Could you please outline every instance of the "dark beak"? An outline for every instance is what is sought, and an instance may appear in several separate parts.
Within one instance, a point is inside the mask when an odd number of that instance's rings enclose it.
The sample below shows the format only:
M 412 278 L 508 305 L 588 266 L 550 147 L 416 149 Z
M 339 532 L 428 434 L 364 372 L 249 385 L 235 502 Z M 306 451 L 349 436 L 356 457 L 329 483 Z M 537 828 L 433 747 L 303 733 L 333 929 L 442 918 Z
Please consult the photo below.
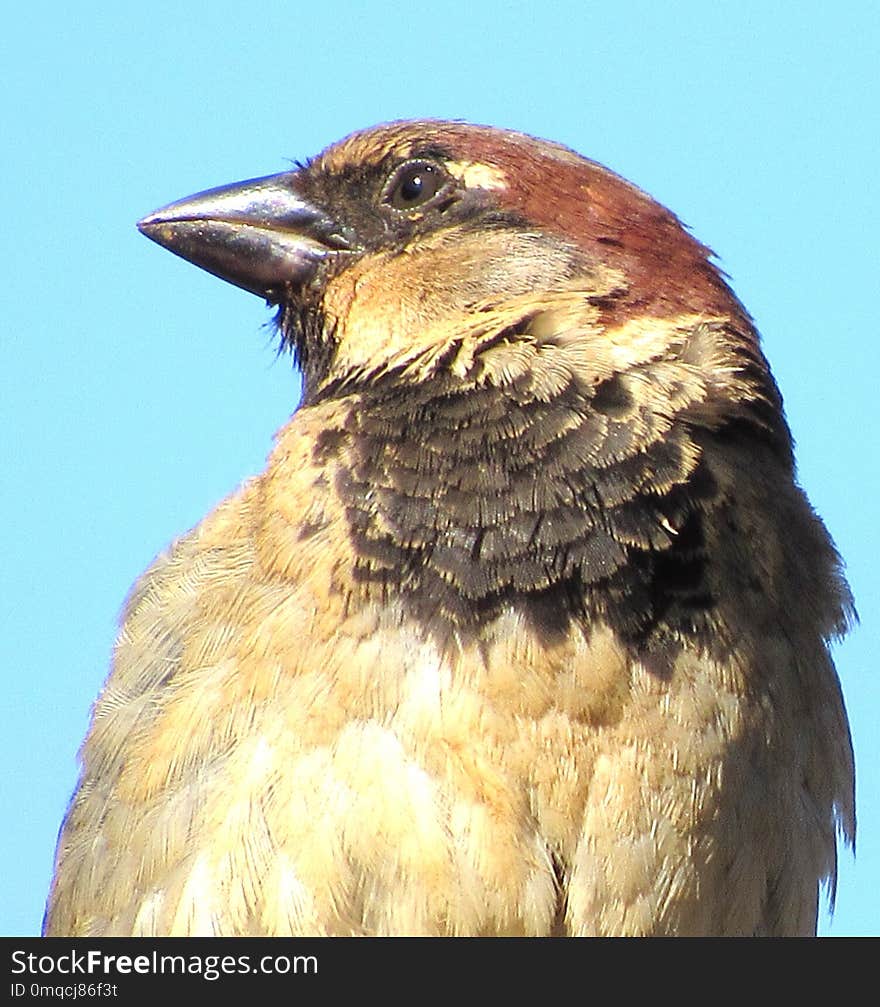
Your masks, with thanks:
M 169 250 L 221 278 L 271 301 L 278 301 L 287 287 L 301 285 L 309 280 L 318 264 L 329 256 L 354 249 L 353 237 L 323 211 L 298 195 L 294 188 L 295 172 L 244 181 L 205 191 L 168 205 L 143 218 L 137 225 L 141 232 Z

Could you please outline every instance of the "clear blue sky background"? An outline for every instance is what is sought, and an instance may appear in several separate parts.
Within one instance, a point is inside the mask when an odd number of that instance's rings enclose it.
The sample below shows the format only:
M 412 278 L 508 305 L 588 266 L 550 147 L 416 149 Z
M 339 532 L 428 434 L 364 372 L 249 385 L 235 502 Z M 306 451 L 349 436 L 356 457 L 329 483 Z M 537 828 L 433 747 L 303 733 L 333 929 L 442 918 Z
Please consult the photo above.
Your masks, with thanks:
M 298 404 L 299 384 L 288 359 L 275 359 L 263 303 L 165 253 L 135 232 L 135 219 L 167 201 L 216 184 L 280 170 L 356 128 L 399 116 L 455 117 L 513 127 L 567 143 L 630 178 L 675 210 L 717 254 L 762 331 L 798 443 L 801 479 L 846 558 L 863 622 L 836 654 L 852 721 L 859 773 L 858 857 L 842 856 L 837 912 L 822 930 L 835 936 L 880 934 L 878 626 L 878 202 L 879 15 L 876 2 L 575 2 L 291 3 L 36 3 L 9 5 L 0 28 L 2 224 L 0 236 L 0 637 L 4 699 L 0 934 L 38 933 L 59 822 L 76 779 L 75 753 L 106 670 L 119 607 L 132 581 L 171 538 L 194 524 L 244 477 L 261 469 L 273 433 Z

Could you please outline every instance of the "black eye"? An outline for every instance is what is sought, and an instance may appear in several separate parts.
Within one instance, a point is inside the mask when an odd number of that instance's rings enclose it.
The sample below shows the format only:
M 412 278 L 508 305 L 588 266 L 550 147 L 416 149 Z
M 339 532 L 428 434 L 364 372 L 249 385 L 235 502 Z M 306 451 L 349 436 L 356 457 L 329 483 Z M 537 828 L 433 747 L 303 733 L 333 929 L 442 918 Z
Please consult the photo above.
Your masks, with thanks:
M 414 161 L 403 165 L 391 176 L 384 193 L 383 201 L 398 210 L 407 210 L 419 207 L 430 201 L 443 187 L 447 180 L 445 175 L 438 165 L 424 161 Z

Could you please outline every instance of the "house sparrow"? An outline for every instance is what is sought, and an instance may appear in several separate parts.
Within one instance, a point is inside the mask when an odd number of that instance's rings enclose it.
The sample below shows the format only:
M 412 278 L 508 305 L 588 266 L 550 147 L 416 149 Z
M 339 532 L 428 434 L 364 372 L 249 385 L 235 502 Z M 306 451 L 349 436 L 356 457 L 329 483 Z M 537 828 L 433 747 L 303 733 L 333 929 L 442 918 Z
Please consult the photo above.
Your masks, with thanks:
M 844 631 L 853 609 L 832 541 L 795 481 L 790 432 L 754 325 L 703 246 L 665 209 L 620 177 L 558 144 L 462 122 L 389 123 L 348 137 L 296 170 L 204 192 L 148 215 L 138 227 L 160 245 L 277 306 L 278 333 L 303 370 L 303 402 L 279 435 L 266 467 L 158 558 L 130 593 L 108 677 L 82 750 L 82 776 L 62 828 L 44 932 L 59 935 L 814 935 L 821 886 L 835 887 L 837 834 L 854 839 L 853 759 L 847 720 L 827 641 Z

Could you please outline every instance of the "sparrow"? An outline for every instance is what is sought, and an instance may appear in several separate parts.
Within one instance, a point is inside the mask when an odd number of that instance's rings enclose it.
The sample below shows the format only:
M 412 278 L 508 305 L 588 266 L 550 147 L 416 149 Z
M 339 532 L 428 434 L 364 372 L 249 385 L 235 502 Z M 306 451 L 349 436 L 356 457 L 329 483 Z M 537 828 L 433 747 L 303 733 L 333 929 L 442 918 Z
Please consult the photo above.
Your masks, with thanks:
M 815 935 L 822 891 L 834 896 L 838 841 L 854 842 L 854 766 L 847 718 L 828 644 L 846 631 L 854 612 L 835 546 L 798 484 L 782 401 L 752 321 L 706 248 L 667 209 L 614 173 L 563 146 L 511 131 L 457 122 L 405 120 L 355 133 L 290 171 L 202 192 L 147 215 L 137 226 L 158 244 L 277 307 L 277 332 L 302 369 L 303 400 L 276 440 L 266 467 L 157 558 L 128 596 L 111 666 L 81 751 L 81 776 L 61 830 L 43 931 L 50 935 L 580 936 Z

